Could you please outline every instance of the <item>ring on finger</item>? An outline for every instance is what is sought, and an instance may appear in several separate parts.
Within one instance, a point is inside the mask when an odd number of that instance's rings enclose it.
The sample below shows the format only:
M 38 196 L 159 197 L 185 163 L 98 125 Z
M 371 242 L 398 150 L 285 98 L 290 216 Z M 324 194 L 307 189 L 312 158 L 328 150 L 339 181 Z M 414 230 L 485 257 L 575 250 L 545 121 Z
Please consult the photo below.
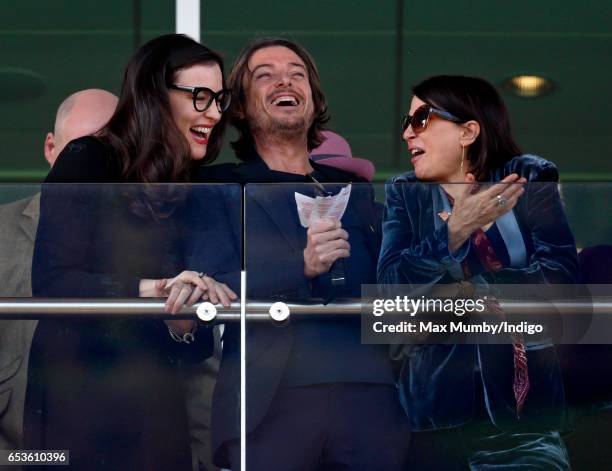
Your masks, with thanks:
M 496 196 L 497 202 L 497 206 L 500 208 L 506 207 L 507 201 L 504 197 L 499 194 L 497 195 Z
M 202 279 L 208 275 L 202 272 L 198 272 L 197 275 L 198 277 Z

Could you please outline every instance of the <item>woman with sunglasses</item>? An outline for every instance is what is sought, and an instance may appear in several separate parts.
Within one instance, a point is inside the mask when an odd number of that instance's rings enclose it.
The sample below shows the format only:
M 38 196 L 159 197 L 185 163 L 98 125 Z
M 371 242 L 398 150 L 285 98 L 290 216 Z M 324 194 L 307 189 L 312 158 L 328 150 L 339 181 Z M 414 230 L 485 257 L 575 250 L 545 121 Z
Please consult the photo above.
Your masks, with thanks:
M 512 137 L 507 110 L 495 88 L 483 79 L 459 76 L 435 76 L 415 85 L 409 113 L 405 116 L 402 133 L 415 170 L 396 177 L 387 184 L 382 246 L 378 267 L 378 282 L 384 285 L 409 285 L 414 289 L 443 284 L 467 291 L 499 284 L 574 284 L 578 265 L 574 241 L 557 190 L 558 172 L 552 163 L 534 155 L 522 155 Z M 564 392 L 555 349 L 548 340 L 535 345 L 520 335 L 503 345 L 456 345 L 429 344 L 400 346 L 399 357 L 403 360 L 400 381 L 401 400 L 412 425 L 412 463 L 415 469 L 569 469 L 568 455 L 558 432 L 566 427 Z
M 167 298 L 166 311 L 176 313 L 184 304 L 191 305 L 202 299 L 227 304 L 236 297 L 230 288 L 201 273 L 187 270 L 189 237 L 199 236 L 192 226 L 215 223 L 202 218 L 186 220 L 187 200 L 196 189 L 182 185 L 158 185 L 188 182 L 196 168 L 215 159 L 220 148 L 230 96 L 224 85 L 222 60 L 216 52 L 184 36 L 171 34 L 151 40 L 136 51 L 125 71 L 118 106 L 109 123 L 95 135 L 71 141 L 60 155 L 46 179 L 41 196 L 41 212 L 34 253 L 32 281 L 34 296 L 69 298 L 115 298 L 152 297 Z M 24 448 L 44 450 L 69 450 L 71 470 L 192 470 L 192 461 L 185 404 L 177 368 L 184 361 L 200 361 L 212 354 L 212 332 L 190 320 L 171 320 L 100 317 L 40 320 L 31 349 L 24 429 Z

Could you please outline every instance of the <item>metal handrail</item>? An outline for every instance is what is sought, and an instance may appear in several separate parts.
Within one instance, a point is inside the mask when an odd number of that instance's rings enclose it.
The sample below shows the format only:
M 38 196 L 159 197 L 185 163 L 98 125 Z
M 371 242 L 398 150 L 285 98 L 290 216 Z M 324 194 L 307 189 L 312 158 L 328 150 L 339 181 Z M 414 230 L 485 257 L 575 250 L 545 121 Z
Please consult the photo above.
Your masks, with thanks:
M 163 301 L 139 298 L 133 299 L 94 299 L 24 298 L 0 298 L 0 319 L 37 319 L 43 317 L 65 317 L 76 318 L 93 316 L 102 318 L 113 317 L 194 318 L 199 304 L 189 307 L 185 307 L 176 315 L 165 312 Z M 592 301 L 576 300 L 566 300 L 542 302 L 500 301 L 500 306 L 507 315 L 538 314 L 546 314 L 551 312 L 551 305 L 554 305 L 555 314 L 569 315 L 576 314 L 612 315 L 612 298 L 593 298 Z M 362 303 L 360 299 L 349 299 L 327 304 L 314 301 L 310 303 L 285 303 L 291 315 L 327 316 L 331 314 L 336 315 L 353 315 L 371 311 L 371 304 Z M 248 302 L 246 306 L 246 319 L 251 320 L 270 320 L 270 309 L 273 301 L 257 301 Z M 240 320 L 240 303 L 235 302 L 229 307 L 218 306 L 215 321 Z

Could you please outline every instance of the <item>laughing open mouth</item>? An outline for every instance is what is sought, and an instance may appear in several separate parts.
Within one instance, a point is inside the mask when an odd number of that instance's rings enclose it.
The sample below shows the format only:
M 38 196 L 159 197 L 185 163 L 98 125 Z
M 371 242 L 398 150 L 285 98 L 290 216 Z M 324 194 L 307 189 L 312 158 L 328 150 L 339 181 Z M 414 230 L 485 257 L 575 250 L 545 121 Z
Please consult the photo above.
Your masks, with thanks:
M 199 126 L 194 126 L 190 128 L 190 131 L 195 135 L 201 139 L 208 139 L 210 132 L 212 128 L 211 127 Z
M 207 144 L 212 128 L 213 127 L 197 125 L 199 126 L 193 126 L 189 128 L 191 134 L 194 139 L 200 144 Z
M 289 95 L 282 95 L 277 97 L 272 101 L 272 105 L 277 106 L 289 107 L 293 106 L 297 106 L 299 105 L 299 101 L 296 97 Z

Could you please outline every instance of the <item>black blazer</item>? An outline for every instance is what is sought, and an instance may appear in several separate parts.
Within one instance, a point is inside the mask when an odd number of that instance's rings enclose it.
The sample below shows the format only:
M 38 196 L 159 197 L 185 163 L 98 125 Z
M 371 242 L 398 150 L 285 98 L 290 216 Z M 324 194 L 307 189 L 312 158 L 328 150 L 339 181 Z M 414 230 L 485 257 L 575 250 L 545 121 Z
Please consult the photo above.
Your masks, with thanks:
M 281 183 L 257 155 L 244 164 L 225 164 L 204 168 L 196 179 L 200 181 L 235 182 L 245 185 L 244 202 L 244 264 L 247 274 L 247 299 L 294 302 L 312 301 L 314 297 L 329 299 L 339 295 L 331 285 L 329 273 L 309 281 L 303 274 L 303 250 L 305 246 L 305 231 L 299 224 L 294 196 L 295 190 L 304 193 L 307 185 Z M 246 425 L 248 434 L 262 421 L 286 372 L 286 367 L 294 341 L 294 327 L 297 320 L 293 319 L 287 326 L 273 326 L 264 322 L 247 323 L 247 370 L 246 374 L 247 396 Z M 359 235 L 364 242 L 358 247 L 352 247 L 351 257 L 346 262 L 347 286 L 341 296 L 360 297 L 361 283 L 375 283 L 375 269 L 380 243 L 380 207 L 374 203 L 371 185 L 354 185 L 348 208 L 342 220 L 343 226 L 349 233 L 349 242 Z M 212 417 L 213 445 L 216 461 L 219 465 L 227 465 L 223 458 L 222 443 L 239 438 L 240 337 L 239 326 L 228 323 L 224 333 L 223 354 L 218 381 L 213 398 Z M 361 346 L 357 319 L 356 351 L 359 356 L 340 380 L 364 382 L 394 382 L 384 346 Z M 311 162 L 312 166 L 323 181 L 340 183 L 359 182 L 359 178 L 348 172 Z M 238 230 L 234 230 L 233 247 L 239 247 Z M 220 256 L 220 254 L 202 254 L 202 260 Z M 329 329 L 331 322 L 322 326 Z
M 204 327 L 198 330 L 195 344 L 186 345 L 172 340 L 163 321 L 158 319 L 83 318 L 41 320 L 36 331 L 31 350 L 25 418 L 25 447 L 29 449 L 70 449 L 71 466 L 77 469 L 113 470 L 120 469 L 191 470 L 191 456 L 185 406 L 176 368 L 181 362 L 201 360 L 212 354 L 212 333 Z M 71 142 L 61 154 L 42 186 L 41 213 L 34 252 L 32 278 L 34 297 L 100 298 L 137 297 L 139 279 L 169 277 L 185 269 L 184 238 L 180 228 L 185 226 L 182 201 L 188 196 L 186 187 L 109 185 L 121 181 L 119 161 L 97 138 L 85 137 Z

